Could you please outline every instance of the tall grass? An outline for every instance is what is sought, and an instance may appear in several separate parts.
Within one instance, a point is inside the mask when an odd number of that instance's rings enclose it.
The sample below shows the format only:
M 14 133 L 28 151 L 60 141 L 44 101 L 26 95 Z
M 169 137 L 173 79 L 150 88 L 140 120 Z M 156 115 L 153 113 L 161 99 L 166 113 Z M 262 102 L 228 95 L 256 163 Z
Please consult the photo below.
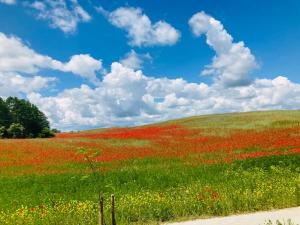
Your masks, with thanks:
M 97 187 L 100 186 L 105 198 L 109 199 L 110 194 L 114 193 L 117 200 L 117 220 L 119 224 L 147 224 L 160 221 L 175 220 L 185 217 L 203 217 L 229 214 L 288 207 L 300 205 L 300 180 L 299 155 L 291 155 L 289 156 L 277 156 L 244 160 L 226 164 L 187 166 L 178 159 L 168 160 L 157 159 L 133 160 L 126 163 L 117 169 L 101 173 L 98 181 L 92 175 L 76 174 L 47 175 L 43 176 L 34 175 L 11 178 L 1 177 L 0 182 L 0 204 L 3 211 L 0 215 L 0 224 L 97 224 L 97 204 L 98 196 Z M 105 211 L 108 216 L 109 205 L 106 203 Z

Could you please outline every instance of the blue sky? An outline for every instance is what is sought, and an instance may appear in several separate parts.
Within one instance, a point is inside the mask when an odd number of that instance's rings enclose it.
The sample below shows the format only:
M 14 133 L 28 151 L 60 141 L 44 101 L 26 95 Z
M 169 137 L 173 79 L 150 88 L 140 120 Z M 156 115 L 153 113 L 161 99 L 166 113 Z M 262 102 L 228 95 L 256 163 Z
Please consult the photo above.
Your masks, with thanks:
M 114 1 L 68 0 L 21 1 L 15 0 L 0 0 L 0 32 L 2 36 L 0 44 L 0 75 L 3 79 L 0 83 L 0 96 L 5 97 L 12 95 L 26 98 L 38 105 L 48 116 L 52 125 L 64 130 L 109 126 L 134 125 L 198 114 L 239 111 L 274 109 L 295 109 L 299 102 L 300 36 L 300 2 L 296 0 L 278 1 L 188 0 L 183 2 L 179 0 L 170 1 L 164 0 Z M 19 66 L 11 63 L 11 57 L 23 62 Z M 194 22 L 190 22 L 194 15 Z M 9 46 L 18 46 L 13 49 Z M 81 98 L 80 102 L 73 103 Z

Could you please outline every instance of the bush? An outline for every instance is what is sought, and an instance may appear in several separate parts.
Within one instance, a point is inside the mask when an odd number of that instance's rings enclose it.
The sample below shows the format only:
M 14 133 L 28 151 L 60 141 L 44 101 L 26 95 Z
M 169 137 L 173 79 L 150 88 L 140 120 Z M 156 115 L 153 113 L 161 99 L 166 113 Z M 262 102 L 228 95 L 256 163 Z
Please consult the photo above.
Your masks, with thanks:
M 52 129 L 52 131 L 54 134 L 57 133 L 61 133 L 61 131 L 57 129 L 53 128 L 55 129 Z
M 24 137 L 24 128 L 21 124 L 17 123 L 13 123 L 8 129 L 8 131 L 7 129 L 9 137 L 16 138 L 20 138 Z
M 40 136 L 41 138 L 45 138 L 54 137 L 55 135 L 53 131 L 52 132 L 49 128 L 45 128 L 41 131 Z

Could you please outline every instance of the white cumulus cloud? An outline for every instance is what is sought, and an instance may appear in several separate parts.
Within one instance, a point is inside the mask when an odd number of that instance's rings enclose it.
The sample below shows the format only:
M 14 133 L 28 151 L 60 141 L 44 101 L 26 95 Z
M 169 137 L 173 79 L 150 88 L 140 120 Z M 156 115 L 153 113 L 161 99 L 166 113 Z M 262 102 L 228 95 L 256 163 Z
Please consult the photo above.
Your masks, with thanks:
M 15 96 L 19 96 L 22 94 L 27 94 L 39 91 L 44 88 L 49 86 L 50 84 L 56 80 L 56 78 L 50 77 L 43 77 L 39 76 L 29 77 L 23 76 L 19 74 L 10 72 L 0 72 L 0 96 L 4 97 Z
M 141 70 L 136 71 L 121 64 L 114 62 L 111 67 L 111 71 L 107 73 L 97 87 L 93 88 L 83 84 L 80 88 L 73 88 L 65 90 L 55 96 L 45 97 L 38 93 L 31 93 L 27 96 L 29 100 L 38 105 L 46 114 L 50 119 L 52 125 L 64 130 L 81 129 L 84 127 L 94 127 L 132 125 L 136 125 L 193 115 L 228 112 L 276 109 L 297 109 L 300 103 L 300 84 L 294 83 L 289 80 L 285 77 L 279 76 L 273 79 L 255 79 L 249 86 L 238 86 L 227 88 L 214 84 L 210 86 L 203 83 L 191 83 L 181 78 L 175 79 L 150 77 L 143 74 Z
M 133 50 L 132 50 L 126 54 L 125 57 L 120 60 L 120 63 L 126 67 L 128 67 L 134 69 L 141 69 L 145 61 L 152 61 L 152 58 L 150 54 L 149 53 L 145 54 L 139 54 L 137 53 Z
M 278 76 L 271 79 L 253 79 L 251 83 L 246 84 L 247 76 L 256 66 L 255 58 L 243 42 L 233 42 L 233 38 L 227 33 L 220 22 L 202 12 L 194 15 L 189 22 L 195 35 L 205 34 L 207 42 L 216 52 L 213 62 L 202 73 L 207 74 L 213 74 L 214 82 L 210 85 L 203 83 L 192 83 L 182 78 L 172 79 L 165 77 L 154 77 L 145 75 L 141 69 L 143 60 L 141 55 L 132 50 L 119 62 L 113 62 L 109 71 L 103 75 L 103 79 L 97 79 L 97 74 L 103 72 L 102 61 L 93 58 L 87 54 L 82 54 L 71 56 L 69 61 L 64 62 L 54 59 L 49 56 L 39 54 L 25 44 L 18 38 L 0 33 L 0 96 L 17 95 L 25 95 L 33 103 L 37 105 L 49 118 L 52 126 L 60 129 L 67 130 L 108 126 L 136 125 L 193 115 L 227 112 L 278 109 L 298 109 L 300 104 L 300 84 L 290 81 L 286 76 Z M 52 84 L 56 79 L 37 75 L 44 69 L 58 70 L 64 72 L 70 72 L 85 78 L 97 84 L 92 87 L 83 83 L 80 87 L 66 89 L 52 96 L 43 96 L 40 90 Z
M 91 21 L 91 16 L 80 5 L 77 0 L 44 0 L 42 1 L 35 1 L 29 5 L 29 6 L 37 11 L 37 18 L 43 20 L 49 21 L 50 27 L 57 28 L 61 30 L 65 33 L 73 33 L 76 31 L 78 23 Z
M 146 76 L 140 71 L 135 71 L 116 62 L 111 65 L 111 71 L 104 76 L 103 80 L 95 89 L 83 84 L 80 88 L 67 89 L 56 96 L 48 97 L 44 97 L 37 93 L 31 93 L 28 97 L 31 101 L 39 106 L 49 117 L 53 125 L 60 128 L 65 129 L 79 128 L 83 126 L 106 126 L 134 124 L 139 124 L 163 119 L 164 118 L 170 118 L 171 114 L 168 110 L 177 111 L 176 106 L 183 106 L 193 101 L 188 97 L 197 93 L 196 99 L 201 99 L 207 95 L 207 85 L 203 84 L 192 84 L 187 82 L 182 79 L 171 80 L 167 78 L 163 78 L 159 79 Z M 173 112 L 173 117 L 179 116 Z
M 38 72 L 42 69 L 48 69 L 57 70 L 65 72 L 71 72 L 84 78 L 92 82 L 97 82 L 98 80 L 96 75 L 103 71 L 102 65 L 102 61 L 94 58 L 87 54 L 81 54 L 72 56 L 69 61 L 65 63 L 54 59 L 48 56 L 42 55 L 37 53 L 26 45 L 18 38 L 14 36 L 8 36 L 0 32 L 0 72 L 17 72 L 21 73 L 34 74 Z
M 206 41 L 209 46 L 213 48 L 216 53 L 210 65 L 208 65 L 206 69 L 202 71 L 202 75 L 214 75 L 216 80 L 220 83 L 225 86 L 232 86 L 243 85 L 247 83 L 248 79 L 247 75 L 253 70 L 258 67 L 255 58 L 251 53 L 250 49 L 245 46 L 244 42 L 240 42 L 234 43 L 232 37 L 224 28 L 221 22 L 208 15 L 204 12 L 199 12 L 192 16 L 193 17 L 189 20 L 189 24 L 192 29 L 193 33 L 197 36 L 206 35 Z
M 107 17 L 111 24 L 128 32 L 129 44 L 133 46 L 140 46 L 169 45 L 173 45 L 179 40 L 180 36 L 180 32 L 167 22 L 161 20 L 153 24 L 149 18 L 140 8 L 126 7 L 121 7 L 111 12 L 106 11 L 101 7 L 97 10 Z
M 79 54 L 81 55 L 76 55 L 72 56 L 70 60 L 62 66 L 61 67 L 63 71 L 70 72 L 77 74 L 93 82 L 98 82 L 97 73 L 103 71 L 102 62 L 101 60 L 97 60 L 87 54 Z
M 37 53 L 33 50 L 27 46 L 18 38 L 14 36 L 8 36 L 0 32 L 0 71 L 4 71 L 8 72 L 11 71 L 15 72 L 34 73 L 38 72 L 40 68 L 55 68 L 60 66 L 60 62 L 49 57 L 41 55 Z

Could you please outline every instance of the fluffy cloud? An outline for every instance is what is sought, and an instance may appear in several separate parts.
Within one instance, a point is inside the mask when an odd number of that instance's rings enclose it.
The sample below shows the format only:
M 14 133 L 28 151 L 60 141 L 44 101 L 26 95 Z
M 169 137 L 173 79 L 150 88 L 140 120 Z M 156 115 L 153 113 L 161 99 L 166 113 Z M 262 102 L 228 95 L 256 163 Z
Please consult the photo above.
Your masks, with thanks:
M 11 5 L 16 3 L 16 0 L 0 0 L 0 3 L 8 4 Z
M 168 23 L 164 21 L 159 21 L 153 24 L 147 15 L 143 14 L 142 10 L 139 8 L 121 7 L 112 12 L 107 12 L 102 7 L 98 8 L 98 11 L 105 15 L 112 24 L 117 27 L 126 30 L 128 33 L 129 43 L 133 46 L 143 46 L 166 45 L 173 45 L 179 40 L 180 36 L 180 32 L 173 27 Z
M 257 65 L 255 58 L 251 53 L 250 49 L 245 46 L 244 42 L 240 42 L 234 43 L 231 35 L 226 31 L 221 23 L 217 20 L 203 12 L 199 12 L 192 16 L 193 17 L 189 20 L 189 24 L 192 29 L 193 33 L 197 36 L 206 35 L 207 44 L 213 48 L 217 55 L 213 59 L 211 65 L 208 65 L 206 69 L 202 71 L 202 75 L 214 75 L 217 82 L 218 82 L 225 86 L 234 86 L 243 85 L 247 83 L 248 79 L 247 75 L 254 69 L 258 66 Z
M 232 38 L 225 30 L 220 22 L 202 12 L 194 15 L 189 22 L 195 35 L 205 34 L 209 45 L 217 52 L 212 64 L 203 71 L 204 74 L 212 74 L 216 80 L 210 85 L 203 83 L 191 83 L 181 78 L 171 79 L 164 77 L 156 78 L 146 75 L 140 70 L 142 61 L 141 56 L 133 51 L 129 52 L 120 63 L 116 62 L 112 63 L 110 71 L 104 75 L 102 81 L 98 80 L 96 75 L 103 70 L 101 60 L 97 60 L 86 54 L 72 56 L 69 61 L 65 63 L 37 53 L 26 45 L 19 39 L 15 37 L 8 37 L 0 32 L 0 96 L 16 95 L 25 94 L 29 100 L 40 107 L 49 118 L 52 126 L 65 130 L 78 129 L 89 127 L 135 125 L 188 116 L 202 114 L 238 111 L 245 111 L 275 109 L 296 109 L 300 104 L 300 84 L 291 82 L 288 78 L 281 76 L 271 79 L 256 79 L 244 86 L 248 74 L 256 67 L 255 59 L 248 48 L 244 46 L 243 42 L 234 43 Z M 35 75 L 43 69 L 59 70 L 65 72 L 71 72 L 97 83 L 94 88 L 84 84 L 77 88 L 66 89 L 56 95 L 47 97 L 42 95 L 39 90 L 50 85 L 56 79 Z
M 81 129 L 84 127 L 97 127 L 131 125 L 136 125 L 170 119 L 202 114 L 239 111 L 263 110 L 270 109 L 296 109 L 300 102 L 300 85 L 290 81 L 285 77 L 279 76 L 274 79 L 257 79 L 247 86 L 239 86 L 227 88 L 214 84 L 210 86 L 203 83 L 190 83 L 182 79 L 155 78 L 144 75 L 140 70 L 136 71 L 119 63 L 113 63 L 111 67 L 111 71 L 104 76 L 103 80 L 95 89 L 83 84 L 80 88 L 67 89 L 56 96 L 48 97 L 44 97 L 37 93 L 32 93 L 27 96 L 29 100 L 38 105 L 47 115 L 50 119 L 52 125 L 64 130 L 77 129 Z
M 87 54 L 81 54 L 79 55 L 75 55 L 71 57 L 70 61 L 65 64 L 66 65 L 61 66 L 61 69 L 66 72 L 71 72 L 75 74 L 77 74 L 95 83 L 98 82 L 97 73 L 103 71 L 102 62 L 101 60 L 97 60 Z
M 58 95 L 53 97 L 43 97 L 39 94 L 33 93 L 27 96 L 32 102 L 40 106 L 43 111 L 48 115 L 53 125 L 65 129 L 70 129 L 75 127 L 90 126 L 107 126 L 125 124 L 138 124 L 164 118 L 169 118 L 171 114 L 163 115 L 171 108 L 176 110 L 176 105 L 183 106 L 194 99 L 187 99 L 192 95 L 197 92 L 199 100 L 206 95 L 207 87 L 205 84 L 190 84 L 182 79 L 170 80 L 166 78 L 158 79 L 146 76 L 140 71 L 134 71 L 133 69 L 125 67 L 119 63 L 113 63 L 110 72 L 104 76 L 103 81 L 94 89 L 84 85 L 79 88 L 69 89 L 64 91 Z M 176 98 L 180 98 L 176 100 L 170 98 Z M 173 117 L 177 117 L 174 113 Z
M 80 6 L 77 0 L 45 0 L 41 1 L 35 1 L 29 6 L 34 9 L 38 12 L 37 17 L 39 19 L 49 21 L 51 27 L 61 29 L 65 33 L 73 33 L 76 31 L 78 23 L 83 22 L 87 22 L 91 20 L 91 16 Z
M 0 72 L 17 72 L 21 73 L 34 74 L 38 72 L 42 69 L 48 69 L 57 70 L 65 72 L 71 72 L 84 78 L 94 82 L 98 81 L 96 74 L 103 71 L 102 65 L 102 61 L 94 59 L 90 55 L 86 54 L 75 55 L 70 58 L 69 62 L 64 63 L 60 61 L 51 58 L 51 57 L 39 54 L 24 44 L 19 38 L 12 36 L 8 36 L 0 32 Z
M 40 55 L 33 50 L 26 46 L 19 38 L 12 36 L 8 36 L 0 32 L 0 71 L 8 72 L 11 71 L 15 72 L 34 73 L 38 72 L 40 68 L 56 68 L 62 65 L 61 63 L 47 56 Z
M 149 53 L 145 54 L 139 54 L 137 53 L 133 50 L 130 51 L 130 52 L 125 55 L 125 57 L 120 60 L 120 62 L 123 66 L 128 67 L 134 69 L 141 69 L 144 62 L 145 61 L 151 61 L 152 59 L 151 55 Z
M 49 84 L 56 80 L 56 78 L 50 77 L 44 77 L 38 76 L 30 77 L 26 77 L 16 73 L 6 72 L 5 73 L 1 72 L 0 73 L 0 96 L 4 97 L 13 96 L 18 96 L 39 91 L 44 88 L 49 86 Z

